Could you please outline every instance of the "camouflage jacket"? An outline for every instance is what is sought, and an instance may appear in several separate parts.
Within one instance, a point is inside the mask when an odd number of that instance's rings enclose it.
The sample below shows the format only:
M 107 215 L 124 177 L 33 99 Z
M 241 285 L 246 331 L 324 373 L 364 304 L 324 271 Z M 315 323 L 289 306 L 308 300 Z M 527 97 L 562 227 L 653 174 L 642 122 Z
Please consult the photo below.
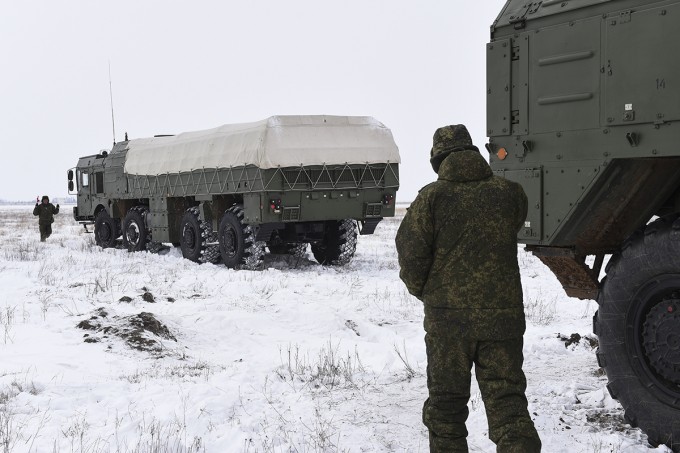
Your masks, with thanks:
M 34 216 L 39 216 L 39 225 L 48 225 L 54 222 L 54 215 L 59 213 L 59 208 L 56 207 L 51 203 L 44 204 L 40 203 L 35 206 L 33 213 Z
M 527 199 L 521 185 L 493 175 L 489 165 L 477 151 L 466 150 L 452 153 L 442 163 L 437 181 L 423 188 L 409 209 L 397 233 L 396 242 L 401 270 L 400 275 L 410 293 L 422 300 L 425 306 L 425 328 L 438 322 L 467 338 L 488 339 L 512 338 L 522 335 L 525 329 L 522 288 L 517 259 L 517 233 L 523 225 L 527 214 Z

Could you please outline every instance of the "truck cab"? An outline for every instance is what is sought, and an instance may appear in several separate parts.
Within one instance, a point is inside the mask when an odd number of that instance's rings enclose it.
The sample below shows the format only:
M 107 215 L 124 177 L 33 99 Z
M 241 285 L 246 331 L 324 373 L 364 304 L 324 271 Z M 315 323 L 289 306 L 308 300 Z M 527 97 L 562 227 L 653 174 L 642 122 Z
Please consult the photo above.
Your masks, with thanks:
M 100 209 L 106 205 L 106 200 L 104 197 L 104 180 L 105 164 L 108 152 L 103 150 L 101 153 L 80 158 L 77 165 L 74 169 L 69 170 L 69 186 L 70 192 L 75 190 L 77 197 L 77 205 L 74 209 L 74 219 L 79 222 L 85 224 L 92 224 L 98 207 Z

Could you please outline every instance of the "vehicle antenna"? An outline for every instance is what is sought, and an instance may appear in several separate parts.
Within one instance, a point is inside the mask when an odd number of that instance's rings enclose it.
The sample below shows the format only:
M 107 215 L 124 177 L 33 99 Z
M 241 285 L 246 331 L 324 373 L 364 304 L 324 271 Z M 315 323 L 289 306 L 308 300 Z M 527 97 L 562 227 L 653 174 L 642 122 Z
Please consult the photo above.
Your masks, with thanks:
M 112 87 L 111 73 L 111 69 L 110 60 L 108 65 L 109 75 L 109 83 L 110 93 L 111 113 L 112 119 L 113 141 L 113 145 L 117 144 L 116 143 L 115 125 L 114 110 L 113 104 Z

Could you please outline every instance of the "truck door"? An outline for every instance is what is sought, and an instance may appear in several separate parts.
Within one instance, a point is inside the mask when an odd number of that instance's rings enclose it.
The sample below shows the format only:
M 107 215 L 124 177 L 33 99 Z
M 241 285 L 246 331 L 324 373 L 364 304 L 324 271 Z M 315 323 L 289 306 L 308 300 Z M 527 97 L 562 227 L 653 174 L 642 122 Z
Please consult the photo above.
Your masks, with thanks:
M 76 177 L 78 188 L 77 203 L 79 216 L 86 216 L 88 217 L 93 215 L 92 208 L 92 169 L 88 168 L 78 168 Z

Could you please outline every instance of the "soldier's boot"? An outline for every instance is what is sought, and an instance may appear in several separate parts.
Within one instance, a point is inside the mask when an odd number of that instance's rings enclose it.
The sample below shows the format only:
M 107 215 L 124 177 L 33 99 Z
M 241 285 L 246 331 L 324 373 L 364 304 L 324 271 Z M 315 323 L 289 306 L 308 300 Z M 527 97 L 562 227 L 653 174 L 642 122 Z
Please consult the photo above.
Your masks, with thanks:
M 423 410 L 423 423 L 429 428 L 429 437 L 430 453 L 468 453 L 468 448 L 466 439 L 468 434 L 465 424 L 468 415 L 467 402 L 468 398 L 461 398 L 458 402 L 458 404 L 440 400 L 438 397 L 430 397 L 425 403 Z
M 520 434 L 511 434 L 503 436 L 495 441 L 497 445 L 497 453 L 541 453 L 541 441 L 532 424 L 531 426 L 524 426 L 515 428 L 515 432 L 520 430 Z
M 522 338 L 499 341 L 487 341 L 479 343 L 475 371 L 486 410 L 489 427 L 489 437 L 497 446 L 497 453 L 539 453 L 541 449 L 541 442 L 527 408 L 527 400 L 525 395 L 526 385 L 526 379 L 522 369 L 523 358 L 522 351 Z
M 450 327 L 445 325 L 440 329 L 435 326 L 430 326 L 425 337 L 427 356 L 428 360 L 427 371 L 429 397 L 423 408 L 423 422 L 428 427 L 430 435 L 430 451 L 434 453 L 455 453 L 468 451 L 466 439 L 468 433 L 465 425 L 468 415 L 468 409 L 467 405 L 470 395 L 470 387 L 472 360 L 470 351 L 471 343 L 452 336 Z
M 467 404 L 470 397 L 470 385 L 472 362 L 470 355 L 470 344 L 451 335 L 451 328 L 443 323 L 441 326 L 430 325 L 424 338 L 427 354 L 427 385 L 429 392 L 429 397 L 423 407 L 423 422 L 430 431 L 430 452 L 468 452 L 466 439 L 468 434 L 465 424 L 468 416 L 468 409 Z
M 430 453 L 468 453 L 468 445 L 465 437 L 452 438 L 448 437 L 439 437 L 430 432 L 429 437 L 429 441 Z

